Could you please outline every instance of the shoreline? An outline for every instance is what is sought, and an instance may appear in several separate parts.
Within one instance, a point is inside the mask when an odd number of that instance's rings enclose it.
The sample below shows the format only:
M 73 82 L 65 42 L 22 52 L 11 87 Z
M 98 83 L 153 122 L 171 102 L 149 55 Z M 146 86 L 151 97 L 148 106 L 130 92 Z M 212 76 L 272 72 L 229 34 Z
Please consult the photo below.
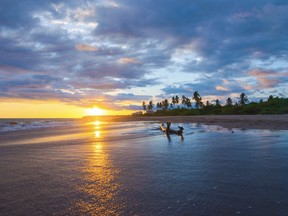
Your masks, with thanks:
M 288 113 L 283 115 L 213 115 L 191 116 L 104 116 L 90 117 L 86 117 L 86 119 L 90 119 L 106 121 L 155 121 L 161 123 L 167 122 L 176 123 L 201 123 L 211 125 L 218 125 L 227 128 L 255 129 L 281 130 L 288 130 Z

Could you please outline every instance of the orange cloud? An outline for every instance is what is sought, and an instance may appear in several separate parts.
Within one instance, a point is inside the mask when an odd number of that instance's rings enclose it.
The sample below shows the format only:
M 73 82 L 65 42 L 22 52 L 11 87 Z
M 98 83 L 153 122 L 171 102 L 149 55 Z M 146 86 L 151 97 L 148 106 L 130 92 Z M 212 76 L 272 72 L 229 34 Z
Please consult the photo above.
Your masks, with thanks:
M 229 84 L 229 81 L 225 79 L 224 78 L 223 82 L 225 85 Z
M 253 86 L 249 85 L 246 85 L 242 86 L 245 90 L 253 90 Z
M 119 63 L 124 64 L 139 64 L 140 62 L 135 58 L 131 58 L 123 57 L 125 58 L 120 58 L 118 61 Z
M 270 88 L 271 88 L 277 85 L 280 81 L 277 79 L 267 78 L 263 76 L 264 77 L 259 77 L 257 78 L 261 86 L 261 87 Z
M 256 77 L 268 76 L 273 75 L 274 77 L 276 73 L 277 75 L 277 72 L 265 71 L 257 70 L 253 70 L 249 72 L 249 75 Z
M 251 70 L 248 74 L 256 78 L 259 84 L 259 88 L 271 88 L 275 87 L 279 82 L 280 84 L 280 80 L 275 77 L 288 76 L 288 73 L 282 73 L 271 71 Z
M 288 77 L 288 72 L 284 73 L 277 72 L 273 71 L 265 71 L 257 70 L 253 70 L 249 72 L 249 75 L 256 77 L 270 76 L 279 77 L 281 76 Z
M 93 52 L 98 50 L 99 49 L 95 47 L 90 45 L 84 44 L 77 44 L 75 47 L 76 50 L 81 51 Z
M 229 91 L 229 89 L 223 86 L 216 86 L 216 90 L 225 91 Z

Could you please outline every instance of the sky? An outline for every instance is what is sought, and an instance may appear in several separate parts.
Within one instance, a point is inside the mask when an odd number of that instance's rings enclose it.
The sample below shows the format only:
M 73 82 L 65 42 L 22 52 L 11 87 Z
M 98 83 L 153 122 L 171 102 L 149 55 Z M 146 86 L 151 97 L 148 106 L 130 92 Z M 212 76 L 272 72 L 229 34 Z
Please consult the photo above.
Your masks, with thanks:
M 250 101 L 266 100 L 269 95 L 287 98 L 288 89 L 288 0 L 188 0 L 54 0 L 0 0 L 0 118 L 21 117 L 79 117 L 90 114 L 128 114 L 142 109 L 142 100 L 147 103 L 151 100 L 155 103 L 176 95 L 192 98 L 194 91 L 198 91 L 204 101 L 208 100 L 213 102 L 218 98 L 224 105 L 226 98 L 231 97 L 233 102 L 237 102 L 239 95 L 244 92 Z

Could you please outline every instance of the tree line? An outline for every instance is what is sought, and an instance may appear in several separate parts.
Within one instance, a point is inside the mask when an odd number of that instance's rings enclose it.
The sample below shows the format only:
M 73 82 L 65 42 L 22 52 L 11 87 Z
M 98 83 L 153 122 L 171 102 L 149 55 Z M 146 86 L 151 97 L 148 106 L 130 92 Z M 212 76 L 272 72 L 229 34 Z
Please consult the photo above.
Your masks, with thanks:
M 288 99 L 276 97 L 270 95 L 266 101 L 260 99 L 259 103 L 249 101 L 248 97 L 245 93 L 241 93 L 237 99 L 237 100 L 234 104 L 230 97 L 227 98 L 225 104 L 222 105 L 218 99 L 216 99 L 214 104 L 207 100 L 205 104 L 202 98 L 198 92 L 199 91 L 195 91 L 191 99 L 183 95 L 181 98 L 177 95 L 172 97 L 170 101 L 166 99 L 155 104 L 154 104 L 152 100 L 147 103 L 144 100 L 142 104 L 143 109 L 147 114 L 160 115 L 187 115 L 222 114 L 288 114 Z M 192 101 L 194 101 L 194 108 L 192 105 Z

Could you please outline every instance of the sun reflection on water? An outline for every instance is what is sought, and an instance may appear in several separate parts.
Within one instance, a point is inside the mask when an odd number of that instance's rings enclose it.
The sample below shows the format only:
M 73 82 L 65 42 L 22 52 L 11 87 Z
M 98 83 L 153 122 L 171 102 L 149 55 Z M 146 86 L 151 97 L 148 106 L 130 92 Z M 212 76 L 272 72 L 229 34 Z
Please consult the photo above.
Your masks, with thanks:
M 94 135 L 95 133 L 95 138 L 101 138 L 101 122 L 100 121 L 96 121 L 92 123 L 96 126 L 94 128 L 95 130 Z
M 101 124 L 101 122 L 99 121 L 95 121 L 94 124 L 96 126 L 100 126 Z
M 87 159 L 86 167 L 83 169 L 84 174 L 83 179 L 85 183 L 80 189 L 83 194 L 82 199 L 77 202 L 75 207 L 83 214 L 94 215 L 122 215 L 123 211 L 125 207 L 125 203 L 118 198 L 118 194 L 122 187 L 118 179 L 119 171 L 114 167 L 112 162 L 109 156 L 109 152 L 107 151 L 108 143 L 104 142 L 101 142 L 97 139 L 101 137 L 101 133 L 100 128 L 101 122 L 95 122 L 96 127 L 94 132 L 95 136 L 89 146 L 87 146 L 88 150 L 90 153 Z
M 99 131 L 95 131 L 95 137 L 97 138 L 101 138 L 101 132 Z

